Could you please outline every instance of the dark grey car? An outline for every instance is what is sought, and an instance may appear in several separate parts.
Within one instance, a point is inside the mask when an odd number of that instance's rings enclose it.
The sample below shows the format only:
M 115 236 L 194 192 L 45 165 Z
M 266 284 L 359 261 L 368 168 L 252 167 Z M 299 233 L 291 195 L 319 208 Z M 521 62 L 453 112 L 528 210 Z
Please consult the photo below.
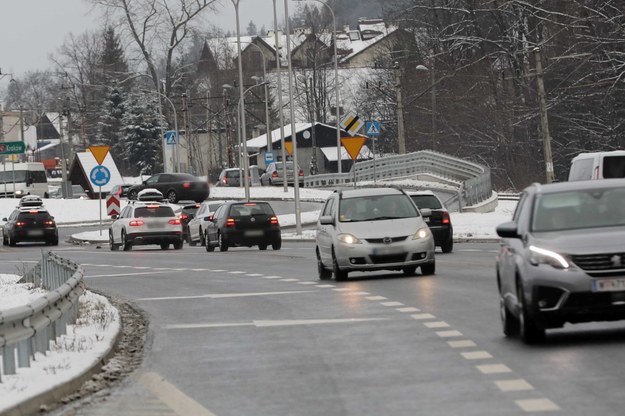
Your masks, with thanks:
M 607 179 L 600 181 L 569 182 L 545 185 L 534 184 L 523 190 L 512 220 L 497 227 L 497 233 L 502 239 L 496 262 L 497 281 L 500 295 L 500 309 L 504 335 L 509 336 L 519 333 L 526 344 L 543 340 L 546 329 L 563 327 L 565 323 L 620 320 L 625 318 L 625 179 Z
M 146 180 L 141 184 L 132 186 L 127 190 L 128 200 L 136 200 L 139 192 L 144 189 L 149 188 L 154 188 L 161 192 L 170 203 L 176 203 L 180 200 L 191 200 L 197 202 L 201 202 L 207 199 L 209 195 L 209 187 L 208 182 L 190 174 L 182 173 L 160 173 L 152 176 Z

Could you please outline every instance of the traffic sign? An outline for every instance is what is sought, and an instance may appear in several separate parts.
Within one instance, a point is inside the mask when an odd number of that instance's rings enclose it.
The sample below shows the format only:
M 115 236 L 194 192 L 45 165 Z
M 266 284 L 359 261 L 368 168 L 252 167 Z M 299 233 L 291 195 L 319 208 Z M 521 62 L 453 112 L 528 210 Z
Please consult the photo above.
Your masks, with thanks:
M 376 137 L 380 135 L 380 131 L 381 131 L 380 127 L 380 123 L 377 121 L 369 121 L 365 123 L 365 125 L 366 135 L 372 137 Z
M 274 153 L 272 152 L 265 152 L 264 158 L 265 156 L 264 162 L 265 160 L 265 165 L 267 165 L 274 162 Z
M 120 211 L 120 204 L 119 200 L 116 195 L 108 195 L 106 198 L 107 215 L 110 216 L 115 215 L 119 215 Z
M 355 162 L 366 139 L 365 137 L 345 137 L 341 139 L 341 143 L 351 157 Z
M 358 116 L 355 112 L 351 111 L 342 119 L 340 123 L 340 127 L 347 131 L 351 135 L 353 136 L 363 127 L 364 123 Z
M 177 143 L 177 136 L 178 136 L 176 131 L 168 131 L 165 133 L 166 143 L 166 144 L 171 145 L 176 145 Z
M 97 161 L 98 165 L 102 165 L 102 164 L 108 153 L 110 148 L 110 146 L 102 145 L 100 146 L 90 146 L 88 149 Z
M 0 142 L 0 154 L 23 154 L 25 151 L 25 146 L 24 142 L 20 141 L 14 141 L 10 142 Z
M 89 175 L 91 182 L 95 185 L 100 187 L 106 185 L 110 180 L 111 174 L 109 169 L 102 165 L 96 165 L 91 171 Z
M 285 141 L 285 148 L 286 152 L 290 155 L 292 155 L 293 147 L 293 143 L 290 141 Z

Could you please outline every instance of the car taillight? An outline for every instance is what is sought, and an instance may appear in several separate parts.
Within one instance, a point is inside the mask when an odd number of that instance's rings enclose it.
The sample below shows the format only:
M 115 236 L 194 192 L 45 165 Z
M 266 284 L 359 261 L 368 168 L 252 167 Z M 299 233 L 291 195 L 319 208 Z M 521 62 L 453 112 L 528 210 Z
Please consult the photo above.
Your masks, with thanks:
M 448 212 L 443 212 L 442 223 L 443 224 L 450 224 L 450 216 Z
M 228 227 L 233 227 L 235 226 L 235 222 L 234 218 L 227 218 L 225 226 Z
M 224 177 L 222 181 L 223 181 L 223 184 L 227 185 L 228 183 L 228 178 L 226 177 Z
M 17 227 L 21 227 L 25 225 L 26 225 L 26 223 L 22 221 L 17 221 L 16 224 Z
M 141 220 L 131 220 L 129 223 L 130 226 L 140 226 L 144 225 L 144 222 Z
M 43 223 L 48 226 L 53 226 L 55 224 L 53 220 L 47 220 Z
M 175 225 L 181 225 L 181 223 L 180 219 L 176 218 L 177 219 L 170 219 L 168 222 L 168 224 Z
M 179 220 L 185 220 L 189 218 L 189 216 L 185 214 L 180 214 L 179 218 L 181 219 Z
M 271 225 L 279 225 L 278 218 L 275 216 L 271 216 L 269 220 Z
M 279 176 L 277 175 L 279 175 L 277 171 L 273 171 L 272 173 L 272 177 L 275 178 Z
M 301 168 L 298 173 L 298 176 L 304 176 L 304 172 Z
M 189 182 L 184 182 L 182 185 L 184 189 L 188 189 L 191 188 L 191 183 Z

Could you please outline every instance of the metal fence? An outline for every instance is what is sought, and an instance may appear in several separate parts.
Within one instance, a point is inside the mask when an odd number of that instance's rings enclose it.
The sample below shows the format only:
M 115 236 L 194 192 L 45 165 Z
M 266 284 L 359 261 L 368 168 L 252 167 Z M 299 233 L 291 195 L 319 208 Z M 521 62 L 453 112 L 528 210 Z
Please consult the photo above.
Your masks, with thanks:
M 84 292 L 83 281 L 84 271 L 81 266 L 69 260 L 63 258 L 51 252 L 42 252 L 42 258 L 19 282 L 24 283 L 32 283 L 36 286 L 46 289 L 48 293 L 29 304 L 0 311 L 0 352 L 2 356 L 2 370 L 0 374 L 0 383 L 2 374 L 16 374 L 16 362 L 18 367 L 28 367 L 36 352 L 44 353 L 50 349 L 50 341 L 56 341 L 57 337 L 66 334 L 67 325 L 75 323 L 78 315 L 79 303 L 79 297 Z
M 428 176 L 433 180 L 457 188 L 460 206 L 470 206 L 481 202 L 491 197 L 492 193 L 491 175 L 488 167 L 438 152 L 424 150 L 407 154 L 390 156 L 355 163 L 350 173 L 312 175 L 304 178 L 304 187 L 321 187 L 353 184 L 355 182 L 380 180 L 421 175 Z

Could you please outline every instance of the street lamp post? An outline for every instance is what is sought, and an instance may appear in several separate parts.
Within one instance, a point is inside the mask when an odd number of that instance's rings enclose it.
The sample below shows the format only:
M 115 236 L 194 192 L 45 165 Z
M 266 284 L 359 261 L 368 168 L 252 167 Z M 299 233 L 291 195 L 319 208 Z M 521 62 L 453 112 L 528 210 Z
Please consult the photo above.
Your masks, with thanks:
M 432 60 L 431 68 L 429 68 L 424 65 L 417 65 L 416 68 L 419 71 L 423 71 L 430 72 L 430 82 L 431 104 L 431 119 L 432 133 L 431 142 L 432 150 L 436 150 L 435 149 L 437 134 L 437 123 L 436 114 L 437 110 L 436 99 L 436 83 L 434 65 L 434 60 Z
M 275 53 L 276 59 L 277 86 L 278 98 L 280 131 L 281 145 L 281 155 L 283 171 L 283 177 L 287 178 L 286 163 L 286 155 L 285 142 L 284 125 L 282 88 L 281 71 L 280 50 L 279 45 L 276 0 L 273 0 L 274 28 Z M 288 192 L 288 186 L 287 181 L 283 181 L 283 191 Z
M 268 84 L 265 82 L 264 89 L 265 110 L 266 124 L 267 147 L 267 151 L 272 151 L 272 143 L 271 130 L 269 109 L 269 105 L 268 101 L 269 97 L 268 92 Z M 267 81 L 266 68 L 266 59 L 262 50 L 259 46 L 252 42 L 247 44 L 254 47 L 258 50 L 260 54 L 262 59 L 263 71 L 263 81 Z M 258 77 L 254 76 L 252 77 L 258 84 Z
M 338 173 L 342 174 L 342 161 L 340 125 L 340 93 L 338 71 L 337 37 L 336 17 L 334 12 L 328 4 L 322 0 L 313 0 L 325 6 L 330 11 L 333 21 L 333 44 L 334 62 L 335 84 L 336 128 L 337 155 Z M 294 0 L 297 1 L 307 1 L 305 0 Z M 289 0 L 285 0 L 285 2 Z
M 155 93 L 154 92 L 167 101 L 170 105 L 172 109 L 174 116 L 174 126 L 176 138 L 176 147 L 179 140 L 178 127 L 178 120 L 176 111 L 175 106 L 171 100 L 164 94 L 159 91 L 146 91 Z M 175 171 L 180 173 L 180 168 L 179 164 L 178 155 L 176 151 L 174 154 L 175 161 L 174 159 Z M 166 142 L 163 145 L 163 155 L 165 155 L 165 150 Z M 160 103 L 160 98 L 159 101 Z

